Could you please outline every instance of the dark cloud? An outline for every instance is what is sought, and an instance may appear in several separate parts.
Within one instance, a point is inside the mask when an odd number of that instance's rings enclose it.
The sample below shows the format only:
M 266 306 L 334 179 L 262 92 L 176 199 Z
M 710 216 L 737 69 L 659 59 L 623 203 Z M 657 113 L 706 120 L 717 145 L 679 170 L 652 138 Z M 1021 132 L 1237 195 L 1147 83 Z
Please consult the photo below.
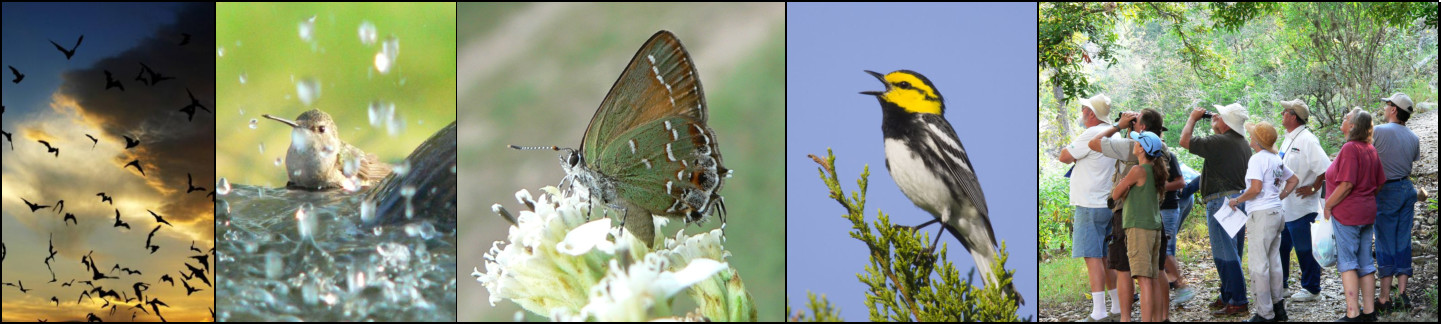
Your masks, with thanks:
M 215 117 L 213 113 L 197 110 L 192 121 L 180 109 L 191 103 L 187 88 L 207 108 L 214 110 L 215 76 L 214 28 L 215 14 L 213 4 L 184 6 L 173 25 L 162 26 L 132 49 L 99 61 L 93 67 L 64 73 L 61 94 L 73 98 L 81 108 L 80 115 L 89 124 L 99 125 L 104 131 L 98 136 L 106 144 L 124 146 L 123 136 L 138 138 L 142 143 L 139 147 L 108 159 L 112 160 L 118 170 L 131 160 L 140 159 L 145 170 L 147 183 L 167 197 L 165 205 L 152 208 L 172 222 L 195 223 L 197 228 L 213 228 L 213 203 L 201 193 L 185 194 L 188 173 L 194 175 L 196 185 L 212 189 L 215 177 Z M 175 78 L 150 86 L 134 79 L 142 70 L 142 62 L 161 75 Z M 105 89 L 105 74 L 107 70 L 124 85 L 125 91 Z M 183 46 L 178 45 L 183 33 L 191 35 L 190 44 Z M 133 171 L 127 171 L 125 176 L 139 176 Z

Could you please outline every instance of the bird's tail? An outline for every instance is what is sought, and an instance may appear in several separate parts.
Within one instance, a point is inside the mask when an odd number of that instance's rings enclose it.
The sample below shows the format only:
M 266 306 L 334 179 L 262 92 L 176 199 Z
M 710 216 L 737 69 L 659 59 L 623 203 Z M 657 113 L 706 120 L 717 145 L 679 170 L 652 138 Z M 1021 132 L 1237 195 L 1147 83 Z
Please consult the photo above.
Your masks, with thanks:
M 966 240 L 955 230 L 946 225 L 946 230 L 960 240 L 973 258 L 976 265 L 976 269 L 981 275 L 987 285 L 996 285 L 999 281 L 999 275 L 993 271 L 994 262 L 998 254 L 998 247 L 989 239 Z M 1001 289 L 1015 296 L 1020 304 L 1025 304 L 1024 299 L 1015 288 L 1013 284 L 1009 283 Z

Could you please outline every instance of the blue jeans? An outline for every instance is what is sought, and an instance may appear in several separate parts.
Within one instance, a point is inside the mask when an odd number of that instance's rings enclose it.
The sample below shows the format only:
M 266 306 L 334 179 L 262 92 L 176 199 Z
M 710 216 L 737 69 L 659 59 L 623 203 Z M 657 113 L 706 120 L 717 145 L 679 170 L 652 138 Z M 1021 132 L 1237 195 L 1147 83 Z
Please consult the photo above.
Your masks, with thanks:
M 1173 210 L 1162 210 L 1163 222 L 1168 234 L 1171 235 L 1171 239 L 1167 242 L 1167 248 L 1166 252 L 1168 256 L 1175 256 L 1175 246 L 1179 232 L 1183 226 L 1185 220 L 1188 216 L 1192 209 L 1194 200 L 1191 195 L 1184 195 L 1178 201 L 1178 208 Z M 1167 212 L 1175 212 L 1174 220 L 1167 219 Z
M 1245 227 L 1233 238 L 1229 236 L 1213 216 L 1220 208 L 1224 208 L 1225 199 L 1217 198 L 1206 203 L 1208 231 L 1213 258 L 1220 280 L 1220 299 L 1231 305 L 1239 306 L 1248 304 L 1244 271 L 1240 262 L 1244 247 L 1245 233 Z M 1226 196 L 1233 199 L 1241 194 L 1238 193 Z M 1239 207 L 1244 212 L 1244 202 Z
M 1111 231 L 1111 225 L 1112 211 L 1108 208 L 1092 208 L 1075 206 L 1074 211 L 1072 241 L 1072 257 L 1085 258 L 1102 258 L 1106 256 L 1106 247 L 1105 240 Z
M 1410 240 L 1414 223 L 1414 205 L 1416 201 L 1416 193 L 1412 183 L 1408 178 L 1383 185 L 1376 194 L 1377 214 L 1375 221 L 1375 251 L 1379 278 L 1389 277 L 1395 275 L 1413 275 L 1412 264 L 1412 252 Z
M 1163 234 L 1169 239 L 1164 243 L 1166 256 L 1175 256 L 1175 251 L 1176 233 L 1178 232 L 1180 223 L 1179 207 L 1178 209 L 1168 209 L 1160 210 L 1161 217 L 1163 222 Z
M 1283 233 L 1280 249 L 1281 264 L 1283 271 L 1283 282 L 1289 280 L 1290 258 L 1290 252 L 1294 246 L 1301 272 L 1300 281 L 1301 287 L 1313 294 L 1320 294 L 1320 265 L 1316 260 L 1312 251 L 1311 224 L 1315 219 L 1318 213 L 1311 213 L 1294 221 L 1286 222 L 1286 233 Z
M 1350 226 L 1335 222 L 1333 217 L 1333 225 L 1337 248 L 1337 266 L 1339 272 L 1356 270 L 1358 278 L 1375 273 L 1377 269 L 1371 252 L 1374 245 L 1373 235 L 1375 234 L 1375 224 L 1369 224 L 1354 226 Z

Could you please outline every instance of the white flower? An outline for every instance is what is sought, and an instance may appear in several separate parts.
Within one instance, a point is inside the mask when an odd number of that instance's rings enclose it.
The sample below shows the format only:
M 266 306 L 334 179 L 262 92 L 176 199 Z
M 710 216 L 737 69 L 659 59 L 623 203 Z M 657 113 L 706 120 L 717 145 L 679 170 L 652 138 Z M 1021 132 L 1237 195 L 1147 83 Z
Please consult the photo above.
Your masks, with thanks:
M 754 307 L 733 269 L 724 260 L 730 256 L 722 245 L 720 229 L 692 236 L 678 232 L 674 238 L 666 238 L 655 251 L 619 227 L 613 227 L 611 219 L 598 216 L 587 218 L 592 206 L 579 195 L 564 196 L 555 187 L 545 187 L 539 199 L 533 199 L 528 191 L 522 190 L 515 195 L 518 201 L 535 209 L 522 211 L 511 228 L 506 241 L 495 242 L 485 257 L 485 272 L 475 269 L 472 275 L 489 290 L 491 306 L 502 300 L 509 300 L 536 314 L 545 314 L 554 320 L 585 321 L 644 321 L 677 318 L 670 309 L 673 296 L 687 291 L 702 307 L 691 314 L 714 320 L 755 320 Z M 656 218 L 657 232 L 664 223 L 664 218 Z M 600 206 L 597 215 L 606 209 Z

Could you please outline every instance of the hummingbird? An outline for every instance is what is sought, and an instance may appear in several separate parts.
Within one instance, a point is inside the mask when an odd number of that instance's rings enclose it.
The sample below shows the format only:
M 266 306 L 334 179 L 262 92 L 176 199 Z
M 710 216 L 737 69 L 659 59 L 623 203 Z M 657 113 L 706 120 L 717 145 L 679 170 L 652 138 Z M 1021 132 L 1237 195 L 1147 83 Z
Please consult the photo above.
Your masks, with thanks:
M 336 188 L 355 188 L 372 186 L 391 172 L 391 166 L 379 160 L 375 155 L 366 153 L 360 149 L 341 140 L 338 133 L 339 129 L 330 115 L 316 108 L 303 113 L 293 121 L 267 114 L 262 117 L 280 122 L 292 127 L 291 144 L 286 155 L 285 162 L 289 181 L 286 188 L 310 190 L 322 190 Z

